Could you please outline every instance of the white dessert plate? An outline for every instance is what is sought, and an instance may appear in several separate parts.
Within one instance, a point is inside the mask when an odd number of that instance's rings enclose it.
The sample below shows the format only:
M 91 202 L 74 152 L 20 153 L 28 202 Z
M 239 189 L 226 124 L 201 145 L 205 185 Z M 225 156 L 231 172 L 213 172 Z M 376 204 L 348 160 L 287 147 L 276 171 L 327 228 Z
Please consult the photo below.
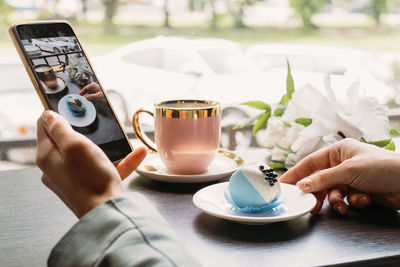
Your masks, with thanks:
M 281 183 L 281 196 L 283 199 L 283 203 L 271 211 L 256 213 L 233 212 L 231 209 L 231 205 L 225 200 L 224 191 L 228 188 L 229 182 L 225 182 L 208 186 L 196 192 L 193 198 L 194 205 L 207 214 L 220 218 L 244 224 L 259 225 L 291 220 L 303 216 L 312 210 L 315 206 L 317 202 L 313 194 L 301 192 L 296 186 L 288 184 Z
M 153 152 L 148 154 L 146 158 L 136 170 L 141 176 L 149 178 L 158 181 L 176 183 L 195 183 L 215 181 L 229 176 L 230 175 L 244 164 L 243 158 L 231 151 L 219 149 L 217 154 L 213 162 L 204 173 L 192 175 L 182 175 L 169 173 L 157 153 Z
M 84 97 L 76 94 L 70 94 L 79 98 L 86 107 L 86 111 L 84 115 L 80 117 L 76 116 L 74 116 L 67 106 L 67 97 L 70 95 L 67 95 L 61 98 L 58 104 L 58 111 L 72 126 L 79 127 L 86 127 L 90 125 L 95 121 L 96 117 L 96 111 L 94 105 Z
M 57 76 L 57 87 L 54 89 L 52 89 L 46 86 L 44 83 L 40 81 L 44 89 L 46 94 L 54 94 L 58 93 L 62 91 L 66 88 L 66 83 L 63 78 Z

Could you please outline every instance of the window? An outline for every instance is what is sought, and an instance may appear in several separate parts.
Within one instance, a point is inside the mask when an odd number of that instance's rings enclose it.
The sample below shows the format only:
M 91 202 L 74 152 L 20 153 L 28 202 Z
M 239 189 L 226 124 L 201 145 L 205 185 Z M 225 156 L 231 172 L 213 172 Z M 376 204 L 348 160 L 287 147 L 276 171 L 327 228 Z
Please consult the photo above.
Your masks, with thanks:
M 180 51 L 173 49 L 163 49 L 162 54 L 162 69 L 165 70 L 175 72 L 184 72 L 189 68 L 194 67 L 190 59 L 187 55 Z
M 162 49 L 158 48 L 152 48 L 148 49 L 141 49 L 133 52 L 129 54 L 122 58 L 123 61 L 128 63 L 135 64 L 142 66 L 156 68 L 161 69 L 162 67 Z
M 225 74 L 247 72 L 254 71 L 255 69 L 249 61 L 245 56 L 238 52 L 234 52 L 230 50 L 224 50 L 199 50 L 200 55 L 207 63 L 213 71 L 217 74 Z

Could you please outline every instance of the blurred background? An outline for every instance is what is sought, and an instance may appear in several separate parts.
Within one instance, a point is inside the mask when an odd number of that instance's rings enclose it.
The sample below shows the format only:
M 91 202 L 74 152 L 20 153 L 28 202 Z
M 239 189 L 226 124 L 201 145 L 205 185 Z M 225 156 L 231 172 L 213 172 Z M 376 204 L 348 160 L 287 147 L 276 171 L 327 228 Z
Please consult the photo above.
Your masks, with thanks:
M 153 103 L 169 99 L 186 98 L 205 98 L 221 101 L 224 107 L 223 120 L 224 132 L 221 142 L 222 147 L 240 150 L 252 145 L 257 145 L 251 137 L 251 132 L 243 130 L 233 131 L 232 126 L 251 116 L 253 111 L 240 107 L 239 103 L 250 100 L 260 100 L 270 103 L 277 103 L 285 91 L 286 59 L 291 63 L 296 89 L 309 83 L 323 91 L 323 79 L 327 72 L 331 74 L 334 87 L 338 96 L 345 96 L 345 89 L 355 80 L 360 80 L 366 94 L 376 97 L 388 107 L 393 126 L 398 128 L 400 93 L 400 0 L 0 0 L 0 170 L 24 167 L 34 165 L 35 142 L 35 123 L 43 108 L 7 33 L 10 23 L 36 20 L 67 19 L 75 26 L 75 30 L 112 102 L 118 115 L 129 133 L 133 137 L 130 121 L 133 113 L 140 107 L 151 109 Z M 151 118 L 146 122 L 151 132 Z

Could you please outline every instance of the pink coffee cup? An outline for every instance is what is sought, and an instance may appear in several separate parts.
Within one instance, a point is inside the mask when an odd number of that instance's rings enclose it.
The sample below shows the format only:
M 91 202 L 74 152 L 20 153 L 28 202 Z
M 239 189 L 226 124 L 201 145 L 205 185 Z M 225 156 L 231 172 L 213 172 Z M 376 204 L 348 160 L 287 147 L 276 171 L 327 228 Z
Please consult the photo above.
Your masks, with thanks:
M 158 152 L 162 162 L 166 165 L 168 172 L 179 174 L 195 174 L 205 172 L 214 159 L 218 149 L 221 129 L 221 107 L 219 103 L 214 101 L 194 100 L 174 100 L 155 104 L 155 113 L 142 109 L 138 110 L 133 117 L 133 127 L 136 134 L 140 140 L 152 150 Z M 155 122 L 154 126 L 155 144 L 144 134 L 140 127 L 139 120 L 139 114 L 143 112 L 148 113 L 154 117 Z

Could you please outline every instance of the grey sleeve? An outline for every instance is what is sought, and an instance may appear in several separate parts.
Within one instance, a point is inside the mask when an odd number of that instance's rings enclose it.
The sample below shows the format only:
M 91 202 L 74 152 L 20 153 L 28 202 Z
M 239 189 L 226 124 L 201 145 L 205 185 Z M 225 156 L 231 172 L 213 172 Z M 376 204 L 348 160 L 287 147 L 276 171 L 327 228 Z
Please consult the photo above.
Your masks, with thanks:
M 48 266 L 201 266 L 199 262 L 188 252 L 171 228 L 158 212 L 146 198 L 138 193 L 127 192 L 122 195 L 111 199 L 95 208 L 82 217 L 58 243 L 53 249 L 48 260 Z

